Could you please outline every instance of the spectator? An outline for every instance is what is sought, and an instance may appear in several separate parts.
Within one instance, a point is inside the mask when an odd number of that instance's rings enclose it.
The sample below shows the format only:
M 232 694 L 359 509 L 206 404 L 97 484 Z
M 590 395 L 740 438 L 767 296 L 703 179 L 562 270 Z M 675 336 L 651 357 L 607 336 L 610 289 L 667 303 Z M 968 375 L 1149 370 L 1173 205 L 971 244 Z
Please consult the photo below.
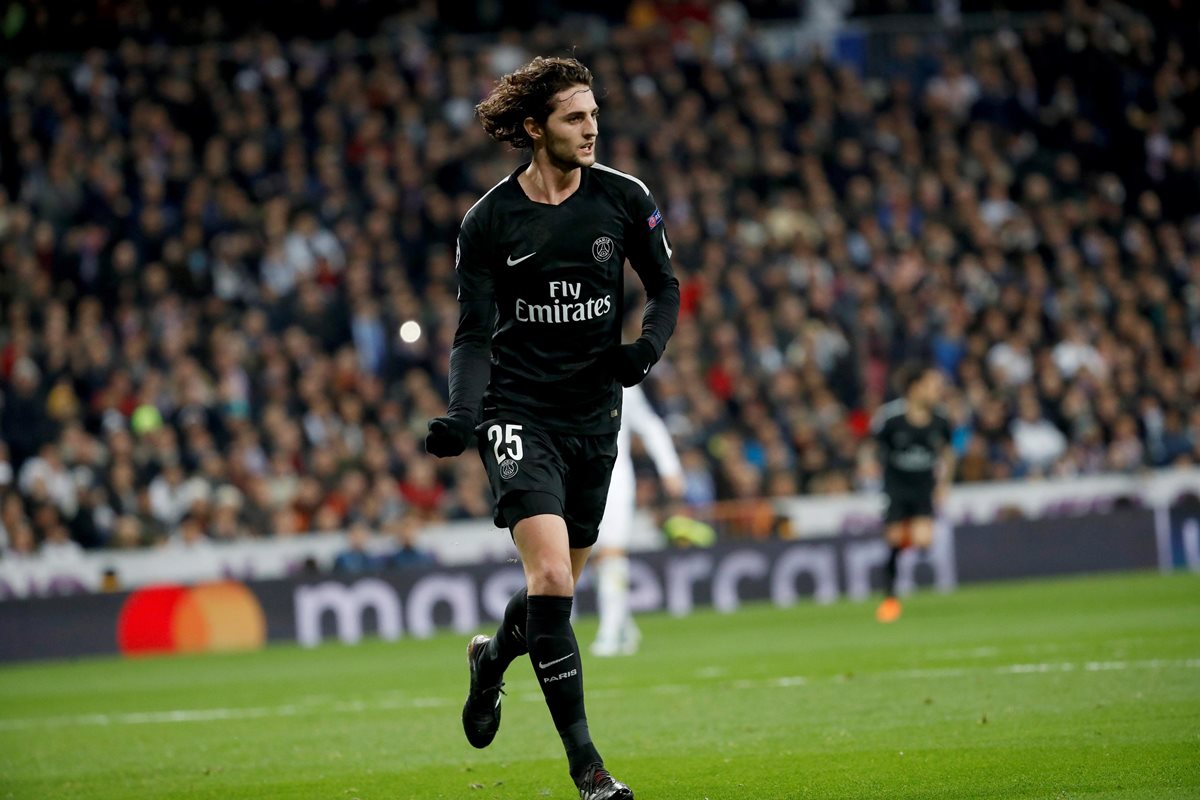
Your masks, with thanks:
M 885 399 L 893 366 L 913 356 L 933 358 L 948 374 L 962 480 L 991 480 L 1029 473 L 1071 475 L 1200 462 L 1200 301 L 1194 287 L 1200 272 L 1200 86 L 1186 33 L 1115 2 L 956 37 L 906 35 L 862 74 L 827 60 L 779 58 L 753 14 L 696 18 L 685 55 L 647 60 L 646 53 L 680 54 L 669 27 L 600 25 L 578 52 L 606 88 L 605 115 L 630 122 L 602 136 L 603 160 L 661 187 L 684 301 L 677 333 L 647 392 L 660 403 L 688 467 L 688 504 L 866 486 L 863 423 Z M 225 29 L 199 46 L 146 46 L 179 31 L 160 16 L 131 21 L 120 45 L 55 62 L 13 54 L 0 119 L 0 431 L 17 486 L 15 522 L 43 540 L 63 524 L 84 544 L 154 544 L 193 512 L 222 540 L 343 527 L 360 515 L 371 526 L 488 516 L 491 497 L 478 465 L 431 464 L 420 450 L 420 421 L 439 414 L 457 311 L 454 260 L 457 225 L 470 203 L 517 164 L 489 148 L 467 112 L 493 78 L 486 65 L 521 47 L 439 34 L 434 5 L 405 5 L 388 25 L 403 37 L 330 43 Z M 420 324 L 420 339 L 404 343 L 397 333 L 407 320 Z M 242 493 L 238 512 L 219 498 L 224 485 Z M 1112 30 L 1138 31 L 1132 50 Z
M 414 519 L 410 518 L 398 521 L 391 528 L 392 536 L 395 543 L 395 548 L 386 558 L 386 564 L 390 567 L 402 567 L 434 565 L 435 561 L 432 555 L 418 547 L 416 543 L 419 527 Z
M 0 435 L 9 445 L 14 465 L 20 465 L 40 450 L 42 445 L 52 434 L 49 420 L 45 412 L 45 402 L 41 390 L 41 374 L 33 360 L 27 356 L 21 356 L 11 368 L 7 388 L 0 411 Z M 14 327 L 6 349 L 10 355 L 18 351 L 15 345 L 20 340 L 19 329 Z M 20 320 L 18 315 L 10 320 L 15 324 Z
M 400 484 L 400 492 L 406 504 L 413 509 L 415 513 L 426 519 L 432 519 L 439 513 L 445 492 L 444 487 L 438 480 L 434 467 L 428 460 L 418 460 L 408 465 L 404 478 Z
M 0 547 L 9 548 L 13 546 L 14 536 L 13 531 L 20 526 L 27 526 L 28 522 L 21 496 L 14 491 L 0 492 Z
M 231 485 L 222 485 L 215 491 L 215 500 L 212 519 L 210 523 L 210 536 L 217 541 L 232 541 L 245 538 L 249 535 L 240 515 L 243 504 L 243 498 L 241 492 L 235 487 Z
M 119 517 L 114 524 L 113 533 L 109 543 L 111 547 L 118 549 L 136 549 L 149 544 L 143 532 L 141 522 L 137 516 L 131 514 Z
M 7 443 L 0 439 L 0 493 L 7 492 L 13 485 L 15 476 L 10 456 L 10 452 Z
M 62 515 L 68 519 L 74 517 L 78 509 L 78 495 L 76 483 L 63 462 L 60 449 L 56 443 L 47 443 L 40 448 L 37 455 L 27 460 L 21 468 L 18 481 L 18 486 L 22 493 L 36 502 L 52 502 Z
M 347 547 L 336 556 L 333 565 L 333 570 L 338 573 L 353 574 L 373 571 L 379 569 L 382 564 L 380 558 L 369 551 L 371 536 L 370 528 L 363 522 L 355 522 L 347 532 Z
M 178 524 L 192 508 L 195 501 L 199 499 L 206 490 L 201 479 L 197 478 L 188 479 L 182 465 L 173 459 L 163 465 L 162 470 L 148 485 L 150 510 L 154 517 L 164 525 L 170 527 Z
M 1068 320 L 1062 326 L 1063 331 L 1062 338 L 1054 347 L 1052 353 L 1054 363 L 1063 379 L 1070 381 L 1083 369 L 1092 377 L 1103 381 L 1107 376 L 1107 368 L 1103 359 L 1092 343 L 1086 340 L 1083 326 L 1076 321 Z
M 684 470 L 683 477 L 684 486 L 683 499 L 687 505 L 697 508 L 707 508 L 716 500 L 715 487 L 711 476 L 706 466 L 703 454 L 693 448 L 681 454 L 681 462 Z
M 83 551 L 79 544 L 71 539 L 70 532 L 66 525 L 59 523 L 50 526 L 45 532 L 44 539 L 39 549 L 39 553 L 43 559 L 62 563 L 76 561 L 82 559 Z M 21 548 L 27 546 L 22 540 L 18 547 L 18 553 Z M 22 532 L 19 537 L 23 540 L 26 534 Z
M 1019 410 L 1018 418 L 1011 424 L 1011 433 L 1017 456 L 1025 473 L 1043 474 L 1064 454 L 1067 444 L 1066 439 L 1062 432 L 1043 416 L 1037 397 L 1027 392 L 1022 394 L 1018 404 Z
M 179 521 L 174 532 L 167 541 L 167 547 L 176 550 L 195 554 L 200 553 L 207 553 L 211 546 L 211 541 L 205 532 L 205 519 L 198 514 L 187 513 Z
M 13 526 L 6 529 L 6 541 L 1 554 L 5 560 L 18 561 L 34 557 L 38 552 L 37 542 L 32 528 L 23 518 Z

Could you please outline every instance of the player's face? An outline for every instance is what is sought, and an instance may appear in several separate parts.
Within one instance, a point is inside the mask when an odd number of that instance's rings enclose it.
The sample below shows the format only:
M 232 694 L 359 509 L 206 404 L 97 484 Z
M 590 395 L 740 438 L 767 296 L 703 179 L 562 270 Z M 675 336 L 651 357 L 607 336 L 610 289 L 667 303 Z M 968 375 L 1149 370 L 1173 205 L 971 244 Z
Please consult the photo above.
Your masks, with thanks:
M 576 85 L 560 92 L 555 99 L 554 110 L 543 128 L 546 151 L 552 163 L 566 169 L 589 166 L 595 163 L 595 142 L 598 135 L 598 108 L 592 90 L 584 85 Z
M 939 401 L 941 397 L 943 389 L 943 377 L 940 371 L 932 369 L 927 371 L 922 381 L 923 397 L 923 401 L 926 405 L 931 406 L 936 405 Z

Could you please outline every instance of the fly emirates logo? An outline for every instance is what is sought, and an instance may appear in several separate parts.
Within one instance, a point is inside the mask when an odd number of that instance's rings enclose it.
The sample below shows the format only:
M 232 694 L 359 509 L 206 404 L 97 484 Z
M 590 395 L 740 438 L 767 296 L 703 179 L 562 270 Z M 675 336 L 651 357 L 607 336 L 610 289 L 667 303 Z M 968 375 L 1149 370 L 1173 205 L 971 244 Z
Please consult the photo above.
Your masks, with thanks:
M 522 298 L 516 300 L 516 318 L 519 322 L 542 323 L 563 323 L 588 321 L 608 314 L 613 306 L 611 295 L 589 298 L 585 301 L 581 300 L 583 284 L 564 281 L 550 281 L 548 285 L 550 302 L 539 304 L 530 303 Z

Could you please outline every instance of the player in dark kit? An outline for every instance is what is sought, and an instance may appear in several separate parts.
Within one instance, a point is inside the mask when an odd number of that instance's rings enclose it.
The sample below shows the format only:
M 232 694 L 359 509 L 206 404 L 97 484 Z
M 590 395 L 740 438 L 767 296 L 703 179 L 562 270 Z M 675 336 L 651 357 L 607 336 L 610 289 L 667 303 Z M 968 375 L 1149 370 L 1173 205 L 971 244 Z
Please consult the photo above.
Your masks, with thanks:
M 450 358 L 450 398 L 447 416 L 430 420 L 425 449 L 434 456 L 455 456 L 476 441 L 495 497 L 494 519 L 498 527 L 508 527 L 522 559 L 527 586 L 511 598 L 495 636 L 475 636 L 467 647 L 471 686 L 463 712 L 464 731 L 473 747 L 487 747 L 499 728 L 502 678 L 510 662 L 527 653 L 566 751 L 570 772 L 584 800 L 634 797 L 630 789 L 609 775 L 590 737 L 585 713 L 581 655 L 570 621 L 574 588 L 594 542 L 603 513 L 621 422 L 621 387 L 638 384 L 661 357 L 678 315 L 679 291 L 662 217 L 647 187 L 640 180 L 595 162 L 598 115 L 590 71 L 575 59 L 539 58 L 503 78 L 476 111 L 491 138 L 532 150 L 532 159 L 486 193 L 465 215 L 457 244 L 460 319 Z M 648 294 L 639 339 L 632 344 L 620 344 L 623 264 L 628 258 Z
M 933 541 L 935 496 L 941 494 L 953 473 L 953 457 L 950 423 L 935 410 L 944 389 L 941 372 L 929 365 L 911 364 L 902 369 L 900 379 L 904 397 L 882 406 L 873 423 L 873 429 L 884 474 L 885 512 L 885 536 L 890 547 L 885 569 L 885 598 L 875 613 L 880 622 L 891 623 L 900 617 L 901 607 L 895 589 L 898 556 L 907 547 L 927 549 Z

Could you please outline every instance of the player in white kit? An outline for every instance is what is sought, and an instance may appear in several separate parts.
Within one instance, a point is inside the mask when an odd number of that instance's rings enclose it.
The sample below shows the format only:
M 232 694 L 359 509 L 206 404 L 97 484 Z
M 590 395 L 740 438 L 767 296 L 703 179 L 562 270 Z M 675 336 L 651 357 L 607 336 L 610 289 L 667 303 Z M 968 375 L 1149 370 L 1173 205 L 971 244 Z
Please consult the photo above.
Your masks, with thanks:
M 613 470 L 606 503 L 592 560 L 596 566 L 599 631 L 590 651 L 597 656 L 630 655 L 636 651 L 640 637 L 629 607 L 629 560 L 627 554 L 636 502 L 636 480 L 630 450 L 631 434 L 637 434 L 652 459 L 666 494 L 675 499 L 682 497 L 684 484 L 681 464 L 665 425 L 650 405 L 639 385 L 624 389 L 622 423 L 618 436 L 617 457 Z

